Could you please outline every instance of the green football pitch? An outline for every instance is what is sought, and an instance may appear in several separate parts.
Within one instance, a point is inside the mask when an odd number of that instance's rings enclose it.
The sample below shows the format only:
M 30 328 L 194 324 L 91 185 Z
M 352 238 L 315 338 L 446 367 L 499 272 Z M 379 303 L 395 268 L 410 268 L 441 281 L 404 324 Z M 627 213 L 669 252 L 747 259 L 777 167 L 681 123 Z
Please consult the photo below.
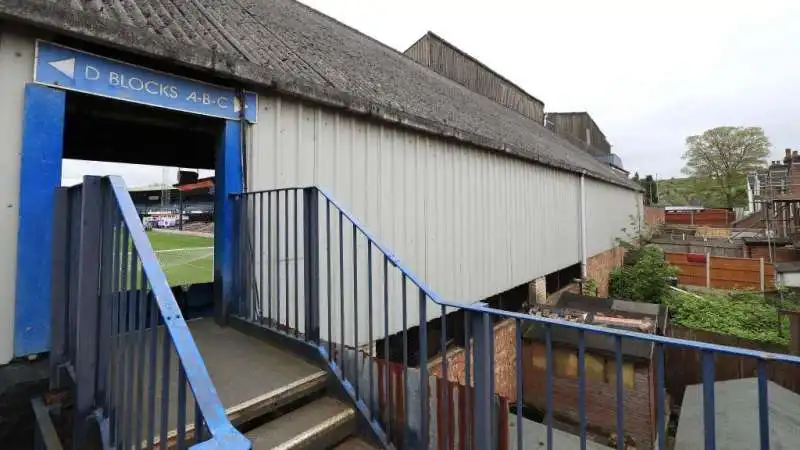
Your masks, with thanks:
M 171 286 L 184 285 L 209 282 L 213 280 L 213 238 L 200 236 L 152 231 L 147 233 L 157 258 Z

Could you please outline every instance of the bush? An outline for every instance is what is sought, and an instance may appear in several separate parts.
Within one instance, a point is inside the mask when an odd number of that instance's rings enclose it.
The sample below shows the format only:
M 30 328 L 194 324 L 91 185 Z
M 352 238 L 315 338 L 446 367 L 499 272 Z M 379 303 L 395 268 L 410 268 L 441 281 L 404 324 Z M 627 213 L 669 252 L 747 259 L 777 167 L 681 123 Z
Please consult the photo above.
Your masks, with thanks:
M 769 303 L 758 293 L 735 291 L 728 294 L 702 294 L 698 296 L 674 292 L 670 294 L 665 302 L 670 308 L 671 322 L 685 327 L 720 333 L 754 341 L 784 345 L 788 345 L 788 320 L 779 320 L 777 307 Z
M 639 249 L 635 263 L 611 270 L 609 284 L 610 297 L 652 303 L 660 303 L 670 293 L 668 278 L 674 276 L 678 270 L 666 263 L 663 252 L 657 245 L 647 245 Z

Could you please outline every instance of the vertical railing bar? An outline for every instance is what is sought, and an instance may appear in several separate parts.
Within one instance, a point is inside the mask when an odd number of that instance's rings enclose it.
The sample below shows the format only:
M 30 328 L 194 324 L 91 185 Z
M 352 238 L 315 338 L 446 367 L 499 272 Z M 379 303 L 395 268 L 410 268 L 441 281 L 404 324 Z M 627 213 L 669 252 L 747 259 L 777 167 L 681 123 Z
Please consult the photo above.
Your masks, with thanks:
M 769 450 L 770 446 L 769 417 L 768 388 L 768 383 L 766 361 L 760 358 L 757 363 L 758 391 L 758 401 L 760 450 Z
M 237 313 L 243 317 L 249 318 L 247 312 L 248 303 L 247 298 L 249 291 L 246 280 L 245 269 L 247 257 L 247 243 L 245 231 L 246 227 L 246 219 L 247 199 L 246 195 L 234 198 L 234 203 L 236 211 L 235 226 L 238 227 L 236 233 L 239 250 L 235 257 L 234 275 L 239 291 L 237 297 Z
M 339 210 L 339 267 L 340 289 L 340 343 L 339 366 L 342 377 L 346 379 L 344 363 L 345 341 L 345 311 L 344 268 L 343 215 L 343 211 Z
M 120 256 L 119 249 L 121 234 L 119 230 L 119 222 L 115 206 L 109 206 L 109 217 L 111 238 L 112 242 L 110 250 L 112 254 L 110 272 L 111 289 L 109 297 L 111 311 L 109 340 L 110 348 L 108 360 L 109 364 L 108 379 L 107 383 L 108 387 L 108 405 L 109 425 L 112 443 L 116 443 L 117 439 L 116 426 L 118 422 L 116 414 L 118 404 L 117 399 L 118 387 L 116 382 L 119 371 L 118 361 L 119 327 L 119 307 L 118 303 L 119 297 L 118 292 Z
M 254 269 L 255 265 L 254 240 L 253 238 L 256 232 L 255 219 L 255 212 L 256 200 L 255 195 L 242 195 L 242 201 L 247 207 L 243 222 L 242 238 L 244 239 L 246 244 L 242 253 L 244 257 L 242 275 L 244 278 L 244 282 L 243 286 L 247 295 L 248 311 L 248 320 L 255 320 L 256 316 L 256 302 L 257 292 L 254 285 Z
M 137 384 L 136 415 L 136 427 L 135 442 L 137 446 L 141 445 L 143 429 L 143 419 L 145 380 L 145 356 L 146 340 L 145 336 L 146 318 L 146 303 L 147 297 L 146 284 L 146 277 L 144 265 L 140 265 L 140 281 L 137 285 L 137 304 L 138 308 L 137 323 L 137 343 L 138 350 L 137 359 L 138 367 L 136 371 Z
M 374 359 L 376 355 L 374 355 L 373 324 L 373 281 L 372 258 L 372 241 L 367 236 L 367 269 L 368 321 L 368 326 L 369 358 L 367 359 L 369 366 L 369 397 L 372 403 L 375 403 L 375 397 L 374 368 Z M 372 411 L 372 404 L 369 410 Z
M 161 390 L 162 392 L 160 413 L 161 417 L 159 446 L 161 450 L 167 450 L 168 446 L 169 408 L 170 367 L 171 357 L 171 340 L 166 325 L 163 330 L 162 361 L 162 369 Z
M 113 225 L 112 212 L 115 204 L 109 201 L 112 197 L 110 189 L 105 188 L 104 193 L 102 216 L 101 243 L 101 249 L 102 253 L 100 267 L 101 290 L 100 295 L 101 322 L 98 327 L 101 332 L 99 347 L 100 357 L 97 366 L 104 372 L 98 377 L 97 381 L 102 384 L 102 398 L 104 413 L 108 416 L 111 405 L 110 390 L 112 359 L 111 343 L 113 335 L 112 322 L 112 293 L 111 286 L 113 273 L 111 269 L 113 256 Z
M 583 329 L 578 329 L 578 344 L 579 344 L 578 359 L 579 400 L 578 398 L 579 408 L 580 447 L 581 450 L 586 450 L 587 442 L 586 403 L 586 378 L 585 355 L 585 333 Z
M 553 450 L 553 366 L 552 331 L 552 327 L 550 323 L 545 323 L 546 357 L 546 411 L 547 433 L 547 450 Z
M 407 309 L 407 285 L 406 274 L 400 270 L 401 280 L 401 289 L 402 295 L 401 299 L 402 309 L 402 333 L 403 339 L 402 344 L 403 376 L 403 410 L 404 414 L 403 421 L 403 442 L 407 444 L 408 440 L 409 409 L 408 406 L 409 395 L 408 378 L 408 342 Z
M 284 262 L 285 284 L 285 323 L 284 325 L 287 333 L 290 333 L 291 321 L 290 293 L 289 280 L 290 275 L 289 258 L 290 253 L 289 246 L 289 228 L 290 230 L 289 213 L 290 203 L 289 190 L 286 190 L 284 194 L 284 243 L 285 255 Z
M 124 333 L 122 333 L 123 345 L 120 368 L 121 375 L 120 376 L 121 380 L 119 385 L 122 390 L 121 395 L 121 406 L 123 410 L 123 418 L 120 424 L 120 441 L 122 445 L 127 445 L 129 437 L 130 411 L 130 406 L 128 401 L 130 393 L 127 376 L 129 367 L 128 363 L 130 343 L 130 287 L 129 266 L 131 247 L 129 231 L 127 227 L 123 225 L 122 229 L 121 280 L 120 289 L 124 305 L 121 309 L 124 315 L 121 319 L 121 325 L 124 329 Z
M 467 428 L 463 434 L 466 444 L 466 449 L 472 449 L 473 443 L 473 439 L 472 412 L 473 408 L 472 403 L 474 400 L 472 394 L 472 383 L 471 379 L 472 371 L 471 319 L 469 311 L 462 310 L 464 321 L 464 331 L 465 379 L 465 404 L 462 408 L 462 412 L 468 415 L 467 420 L 463 421 Z
M 359 313 L 358 304 L 358 266 L 357 262 L 358 258 L 357 247 L 357 229 L 354 223 L 351 222 L 352 232 L 352 250 L 353 286 L 354 322 L 354 331 L 353 335 L 354 339 L 355 363 L 355 377 L 354 375 L 356 398 L 360 399 L 360 385 L 359 381 L 361 372 L 360 372 L 358 351 L 359 347 L 358 336 L 358 317 Z
M 384 346 L 383 371 L 387 410 L 386 415 L 385 426 L 387 435 L 391 442 L 392 420 L 394 418 L 393 411 L 393 393 L 390 372 L 390 340 L 389 317 L 389 300 L 388 289 L 389 279 L 388 274 L 389 260 L 388 256 L 384 254 L 383 261 L 383 292 L 384 314 Z
M 332 305 L 332 298 L 333 294 L 332 290 L 331 249 L 331 224 L 330 209 L 331 205 L 330 200 L 326 197 L 325 210 L 326 208 L 326 254 L 327 276 L 327 304 L 328 302 L 327 313 L 328 339 L 328 357 L 329 361 L 333 361 L 335 357 L 333 351 L 334 348 L 332 338 L 333 334 L 332 325 L 332 318 L 333 314 Z
M 619 450 L 624 450 L 625 444 L 624 421 L 623 382 L 623 369 L 622 346 L 622 336 L 615 336 L 615 347 L 616 395 L 616 414 L 617 448 Z
M 276 297 L 275 295 L 276 313 L 275 326 L 280 332 L 281 326 L 281 291 L 280 287 L 281 283 L 281 252 L 280 239 L 281 241 L 280 226 L 280 203 L 280 191 L 275 193 L 276 201 L 275 219 L 276 225 L 276 252 L 275 256 L 276 266 Z
M 250 211 L 252 228 L 247 232 L 248 242 L 250 243 L 248 253 L 249 269 L 247 273 L 249 274 L 249 286 L 252 291 L 251 299 L 253 314 L 253 320 L 260 319 L 261 311 L 261 300 L 260 289 L 264 287 L 256 282 L 262 280 L 256 277 L 255 271 L 257 262 L 260 263 L 260 259 L 257 260 L 255 252 L 257 251 L 261 254 L 261 248 L 256 248 L 256 233 L 260 231 L 257 225 L 257 211 L 262 212 L 257 209 L 257 196 L 251 193 L 252 203 L 252 210 Z M 261 245 L 261 240 L 258 244 Z
M 128 331 L 125 338 L 128 355 L 126 356 L 125 367 L 125 371 L 130 379 L 126 388 L 127 394 L 125 405 L 126 416 L 125 419 L 125 426 L 127 430 L 125 434 L 125 438 L 128 443 L 136 437 L 133 428 L 133 406 L 136 400 L 134 399 L 136 380 L 136 374 L 134 373 L 136 352 L 136 340 L 138 335 L 134 336 L 133 327 L 135 326 L 136 310 L 136 304 L 134 300 L 137 296 L 137 287 L 139 272 L 139 260 L 138 253 L 135 246 L 131 241 L 130 250 L 130 264 L 128 275 L 130 284 L 128 292 L 126 296 L 128 300 Z
M 429 383 L 427 357 L 427 327 L 428 323 L 427 318 L 427 296 L 422 288 L 418 286 L 419 306 L 419 346 L 418 365 L 420 373 L 419 402 L 420 400 L 420 422 L 421 426 L 420 439 L 421 440 L 420 447 L 424 449 L 428 449 L 429 437 L 429 418 L 428 393 Z
M 665 376 L 664 372 L 665 368 L 664 363 L 664 348 L 663 344 L 656 344 L 656 365 L 657 413 L 658 450 L 665 450 L 666 444 L 666 431 L 665 420 L 666 414 L 665 407 L 666 407 L 664 390 Z
M 267 226 L 267 285 L 265 299 L 266 297 L 267 313 L 267 320 L 270 326 L 273 326 L 272 315 L 272 262 L 273 258 L 272 247 L 272 220 L 272 193 L 267 191 L 267 212 L 266 216 Z
M 186 375 L 183 365 L 179 360 L 178 365 L 178 370 L 177 415 L 177 448 L 182 449 L 186 448 L 186 384 Z
M 257 248 L 259 256 L 259 272 L 258 276 L 259 282 L 259 293 L 258 300 L 260 304 L 261 313 L 259 314 L 258 321 L 259 323 L 263 323 L 264 317 L 264 312 L 263 310 L 265 302 L 268 306 L 268 291 L 264 284 L 264 251 L 265 247 L 264 242 L 264 218 L 265 214 L 264 207 L 264 194 L 262 191 L 259 195 L 259 244 Z
M 522 419 L 524 394 L 523 389 L 524 380 L 523 367 L 524 350 L 522 338 L 522 323 L 521 319 L 515 319 L 515 335 L 516 357 L 516 394 L 517 398 L 516 405 L 517 412 L 516 416 L 517 440 L 517 449 L 523 449 L 523 423 Z
M 440 374 L 443 381 L 440 385 L 444 386 L 443 399 L 444 406 L 443 417 L 444 426 L 439 426 L 439 430 L 444 429 L 444 434 L 445 450 L 449 450 L 451 446 L 450 425 L 450 402 L 449 398 L 450 390 L 448 371 L 447 342 L 448 338 L 447 331 L 447 307 L 442 304 L 440 309 L 441 331 L 440 345 L 441 361 Z M 439 384 L 436 385 L 438 389 Z
M 148 303 L 150 307 L 150 331 L 149 335 L 150 343 L 150 357 L 148 358 L 149 370 L 148 396 L 147 429 L 147 448 L 152 449 L 155 436 L 155 403 L 157 378 L 158 350 L 158 323 L 159 319 L 158 306 L 154 296 L 152 302 L 147 295 Z M 145 277 L 145 288 L 148 283 Z
M 299 189 L 294 189 L 294 269 L 294 324 L 295 336 L 299 336 L 300 331 L 299 326 L 299 257 L 298 244 L 299 226 L 300 226 L 298 218 L 298 195 Z M 306 335 L 312 331 L 310 330 L 306 330 Z M 308 289 L 308 285 L 304 288 Z M 309 313 L 310 311 L 305 312 Z
M 702 372 L 703 394 L 703 410 L 704 422 L 705 450 L 715 450 L 716 446 L 715 425 L 715 394 L 714 390 L 715 378 L 715 364 L 713 351 L 707 350 L 702 351 Z

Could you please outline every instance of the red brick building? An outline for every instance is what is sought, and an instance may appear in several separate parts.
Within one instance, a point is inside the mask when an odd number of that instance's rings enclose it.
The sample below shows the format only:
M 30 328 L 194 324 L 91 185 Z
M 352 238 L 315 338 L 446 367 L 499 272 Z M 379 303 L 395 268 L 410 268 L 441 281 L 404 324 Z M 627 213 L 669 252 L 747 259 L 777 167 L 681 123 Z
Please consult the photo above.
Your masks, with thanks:
M 656 394 L 655 369 L 652 344 L 645 342 L 625 339 L 622 343 L 623 412 L 625 434 L 633 439 L 638 449 L 652 449 L 655 436 Z M 610 326 L 660 334 L 666 325 L 666 312 L 664 306 L 598 298 L 566 293 L 559 298 L 557 305 L 536 307 L 535 313 L 589 324 Z M 586 333 L 585 338 L 586 407 L 587 428 L 595 435 L 608 436 L 616 432 L 616 365 L 613 339 L 604 335 Z M 553 369 L 553 414 L 556 421 L 577 425 L 579 421 L 578 330 L 553 326 L 551 338 L 553 343 L 552 361 Z M 523 402 L 545 413 L 547 405 L 546 400 L 547 361 L 544 327 L 532 323 L 524 332 L 523 356 Z

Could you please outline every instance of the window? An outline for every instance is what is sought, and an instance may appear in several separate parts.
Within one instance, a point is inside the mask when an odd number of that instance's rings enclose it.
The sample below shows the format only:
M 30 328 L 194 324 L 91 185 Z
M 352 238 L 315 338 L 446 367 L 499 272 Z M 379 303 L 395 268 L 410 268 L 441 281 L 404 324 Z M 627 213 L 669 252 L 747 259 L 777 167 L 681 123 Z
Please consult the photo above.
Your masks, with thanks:
M 587 352 L 585 352 L 585 371 L 587 380 L 596 383 L 600 382 L 616 386 L 616 358 L 607 358 L 603 356 Z M 556 377 L 569 378 L 578 378 L 578 355 L 577 350 L 553 348 L 553 372 Z M 536 343 L 533 347 L 533 367 L 540 370 L 546 370 L 547 366 L 546 349 L 544 344 Z M 622 370 L 623 386 L 628 389 L 634 389 L 635 367 L 633 363 L 623 361 Z

